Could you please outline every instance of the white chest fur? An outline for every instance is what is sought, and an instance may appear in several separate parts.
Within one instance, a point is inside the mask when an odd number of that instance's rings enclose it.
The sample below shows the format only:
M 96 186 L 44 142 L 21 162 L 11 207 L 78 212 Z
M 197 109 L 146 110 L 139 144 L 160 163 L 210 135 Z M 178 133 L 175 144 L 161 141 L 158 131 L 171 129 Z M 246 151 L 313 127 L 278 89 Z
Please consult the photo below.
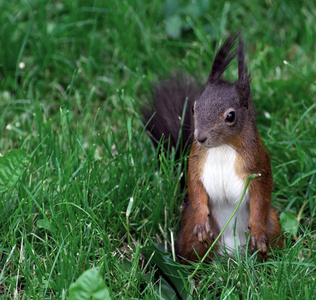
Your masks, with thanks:
M 209 149 L 201 179 L 205 189 L 208 194 L 212 212 L 213 215 L 217 221 L 220 229 L 221 230 L 236 207 L 242 195 L 244 189 L 245 183 L 237 174 L 235 169 L 236 151 L 230 147 L 226 145 Z M 225 246 L 227 250 L 231 249 L 235 249 L 235 237 L 237 245 L 244 245 L 246 241 L 245 231 L 248 231 L 249 215 L 249 192 L 247 191 L 238 210 L 234 217 L 226 228 L 221 238 L 221 244 Z M 221 248 L 218 252 L 222 252 Z M 235 236 L 234 235 L 234 227 L 235 229 Z

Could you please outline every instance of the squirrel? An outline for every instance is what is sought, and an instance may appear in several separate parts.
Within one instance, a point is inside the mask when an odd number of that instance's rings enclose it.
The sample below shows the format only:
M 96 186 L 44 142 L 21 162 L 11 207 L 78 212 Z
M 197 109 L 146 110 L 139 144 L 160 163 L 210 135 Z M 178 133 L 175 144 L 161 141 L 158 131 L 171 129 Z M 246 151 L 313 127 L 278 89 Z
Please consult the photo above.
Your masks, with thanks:
M 277 215 L 270 204 L 273 186 L 273 181 L 269 154 L 263 145 L 256 125 L 250 85 L 250 76 L 245 65 L 243 41 L 240 33 L 230 35 L 218 51 L 214 59 L 205 88 L 201 88 L 193 80 L 189 81 L 184 78 L 174 78 L 162 82 L 154 88 L 154 108 L 143 111 L 146 127 L 155 145 L 162 138 L 170 140 L 164 144 L 167 151 L 168 145 L 175 147 L 178 155 L 182 155 L 190 147 L 187 180 L 187 193 L 176 243 L 176 253 L 181 263 L 195 262 L 202 258 L 225 224 L 237 205 L 243 192 L 247 178 L 250 174 L 261 174 L 258 178 L 251 180 L 241 204 L 234 217 L 228 225 L 212 251 L 223 253 L 225 248 L 230 254 L 236 243 L 239 247 L 245 245 L 247 241 L 246 235 L 250 236 L 250 246 L 252 251 L 258 251 L 259 259 L 268 259 L 268 246 L 283 248 L 283 240 Z M 222 76 L 234 57 L 238 60 L 238 78 L 236 82 L 225 81 Z M 215 255 L 211 252 L 210 257 Z

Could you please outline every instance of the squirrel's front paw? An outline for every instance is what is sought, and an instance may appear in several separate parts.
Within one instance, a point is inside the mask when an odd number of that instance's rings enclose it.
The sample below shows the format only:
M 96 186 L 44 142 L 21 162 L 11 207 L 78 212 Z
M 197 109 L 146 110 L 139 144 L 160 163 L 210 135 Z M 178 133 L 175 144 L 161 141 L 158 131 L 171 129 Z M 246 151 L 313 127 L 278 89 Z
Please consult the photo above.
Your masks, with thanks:
M 259 250 L 258 255 L 260 259 L 267 259 L 268 257 L 268 252 L 267 248 L 268 242 L 268 238 L 265 232 L 260 234 L 253 234 L 251 237 L 251 250 L 254 251 Z
M 198 222 L 194 227 L 193 233 L 197 235 L 199 242 L 204 242 L 207 240 L 213 240 L 211 229 L 207 218 L 205 222 Z

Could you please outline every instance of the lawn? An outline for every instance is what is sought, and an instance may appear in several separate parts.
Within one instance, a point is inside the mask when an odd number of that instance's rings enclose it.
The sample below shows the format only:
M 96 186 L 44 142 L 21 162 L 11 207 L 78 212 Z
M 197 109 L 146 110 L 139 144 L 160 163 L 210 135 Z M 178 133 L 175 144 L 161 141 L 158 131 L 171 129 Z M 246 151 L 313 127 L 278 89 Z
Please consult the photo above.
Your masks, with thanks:
M 216 50 L 230 33 L 241 30 L 245 41 L 248 67 L 252 76 L 252 95 L 257 115 L 257 123 L 263 142 L 270 154 L 274 177 L 274 189 L 272 204 L 281 218 L 285 244 L 284 250 L 272 252 L 268 260 L 263 262 L 250 252 L 230 258 L 216 258 L 214 263 L 202 263 L 191 281 L 195 267 L 172 266 L 180 274 L 176 285 L 182 286 L 187 298 L 200 299 L 313 299 L 316 291 L 316 72 L 316 4 L 312 1 L 219 1 L 141 0 L 103 1 L 81 0 L 69 1 L 16 0 L 0 2 L 0 107 L 0 151 L 3 156 L 15 149 L 24 149 L 28 163 L 14 185 L 1 190 L 0 213 L 0 299 L 67 299 L 70 286 L 86 271 L 97 267 L 112 299 L 175 299 L 179 297 L 164 270 L 154 258 L 153 244 L 172 247 L 179 226 L 180 206 L 184 193 L 181 187 L 181 176 L 186 165 L 185 157 L 176 161 L 173 155 L 165 156 L 153 147 L 141 121 L 141 107 L 150 104 L 151 85 L 176 70 L 190 74 L 201 84 L 205 83 Z M 236 63 L 228 71 L 228 78 L 236 78 Z

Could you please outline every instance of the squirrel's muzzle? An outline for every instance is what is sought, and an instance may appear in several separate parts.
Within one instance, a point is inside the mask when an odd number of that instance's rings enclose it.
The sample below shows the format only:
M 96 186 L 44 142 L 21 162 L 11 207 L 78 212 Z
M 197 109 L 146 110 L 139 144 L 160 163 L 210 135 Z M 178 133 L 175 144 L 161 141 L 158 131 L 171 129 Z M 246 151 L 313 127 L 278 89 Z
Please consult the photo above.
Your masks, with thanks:
M 194 136 L 197 141 L 198 142 L 202 144 L 207 140 L 207 133 L 205 132 L 198 131 L 196 130 L 194 134 Z

